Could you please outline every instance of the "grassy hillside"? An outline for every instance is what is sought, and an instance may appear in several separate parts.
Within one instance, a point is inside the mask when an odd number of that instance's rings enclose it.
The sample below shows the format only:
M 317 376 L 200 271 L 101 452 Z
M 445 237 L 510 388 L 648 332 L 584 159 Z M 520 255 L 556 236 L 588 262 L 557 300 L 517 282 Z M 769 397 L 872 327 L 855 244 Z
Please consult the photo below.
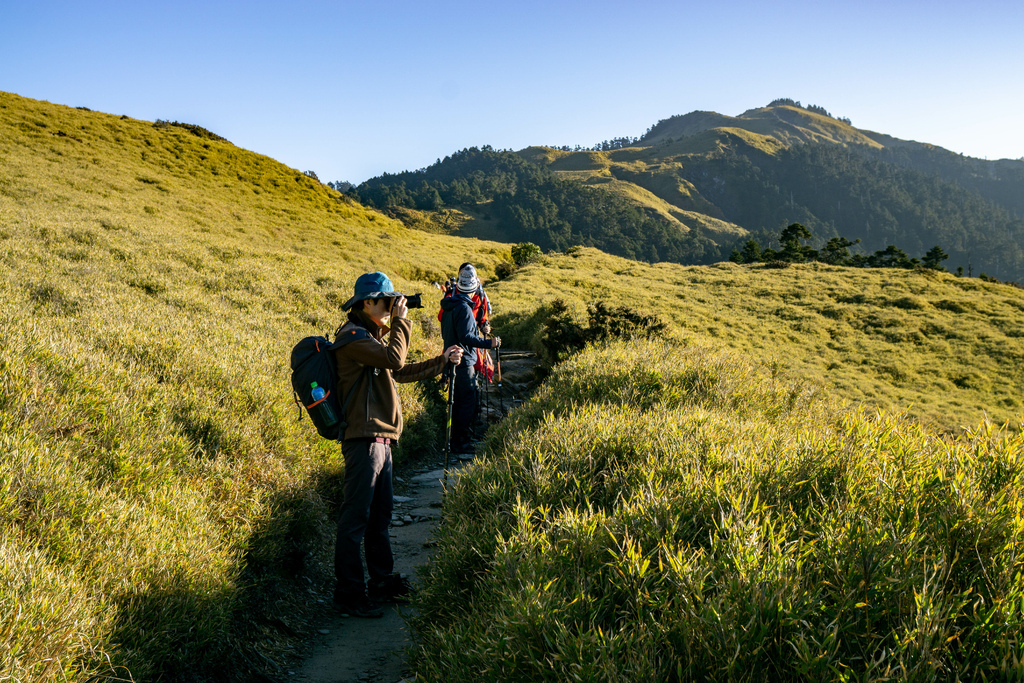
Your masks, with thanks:
M 428 292 L 431 283 L 470 258 L 486 273 L 508 253 L 502 246 L 430 236 L 360 207 L 291 168 L 191 130 L 0 95 L 0 593 L 0 678 L 87 680 L 93 673 L 159 681 L 267 667 L 284 652 L 289 635 L 287 595 L 308 601 L 306 575 L 321 585 L 332 477 L 340 468 L 337 449 L 316 437 L 307 419 L 298 423 L 288 380 L 291 345 L 305 334 L 333 333 L 358 273 L 382 268 L 401 289 Z M 437 443 L 419 392 L 403 385 L 407 421 L 406 452 Z M 413 343 L 417 356 L 440 352 L 436 318 L 422 310 Z
M 565 300 L 584 320 L 587 304 L 599 300 L 615 306 L 629 306 L 672 323 L 675 337 L 702 343 L 712 341 L 755 358 L 763 364 L 827 383 L 842 398 L 901 409 L 941 430 L 954 432 L 986 418 L 1016 427 L 1024 408 L 1024 289 L 931 271 L 844 268 L 818 264 L 796 264 L 786 268 L 721 263 L 711 267 L 642 264 L 581 247 L 565 254 L 547 256 L 521 270 L 516 277 L 493 288 L 501 304 L 494 319 L 516 343 L 539 345 L 537 301 Z
M 718 245 L 722 260 L 733 246 L 754 234 L 767 247 L 766 234 L 777 240 L 780 229 L 796 221 L 809 226 L 819 247 L 835 235 L 863 241 L 856 249 L 868 254 L 894 244 L 917 258 L 937 244 L 950 253 L 949 270 L 958 268 L 1016 281 L 1024 277 L 1024 218 L 1016 198 L 1024 194 L 1024 164 L 1017 170 L 977 169 L 975 162 L 936 148 L 904 144 L 883 148 L 843 137 L 801 136 L 775 118 L 743 118 L 747 127 L 694 128 L 691 136 L 654 135 L 633 147 L 602 152 L 560 152 L 552 155 L 534 147 L 519 153 L 535 163 L 544 163 L 558 175 L 617 193 L 652 214 L 676 218 Z M 797 113 L 784 106 L 787 115 L 829 120 L 834 126 L 850 128 L 847 124 L 809 112 Z M 717 227 L 693 219 L 699 214 L 719 222 Z M 672 118 L 653 129 L 675 130 Z M 674 211 L 689 212 L 689 219 Z
M 644 148 L 633 148 L 603 152 L 570 152 L 534 147 L 517 152 L 532 163 L 546 164 L 561 177 L 570 178 L 623 197 L 661 218 L 683 232 L 694 230 L 708 235 L 722 243 L 731 243 L 749 233 L 746 229 L 722 219 L 720 210 L 703 198 L 693 185 L 672 172 L 682 170 L 678 162 L 664 159 L 662 152 Z M 681 154 L 683 149 L 703 148 L 705 139 L 685 141 L 674 145 L 674 151 Z
M 761 139 L 757 145 L 762 151 L 802 144 L 821 144 L 846 148 L 900 167 L 907 168 L 948 181 L 975 192 L 1002 208 L 1019 216 L 1024 215 L 1024 159 L 1003 159 L 992 161 L 963 156 L 931 144 L 900 139 L 881 133 L 855 128 L 848 119 L 837 119 L 816 107 L 803 108 L 797 103 L 787 104 L 777 101 L 768 106 L 749 110 L 734 118 L 711 112 L 696 112 L 659 121 L 636 143 L 638 147 L 655 147 L 683 141 L 695 153 L 694 142 L 717 130 L 746 131 L 748 140 Z
M 647 342 L 593 347 L 559 366 L 538 393 L 488 438 L 486 457 L 477 459 L 445 501 L 445 523 L 418 602 L 416 668 L 424 680 L 517 682 L 558 681 L 898 681 L 1019 680 L 1024 674 L 1024 437 L 981 428 L 956 440 L 940 438 L 912 421 L 844 409 L 808 380 L 780 376 L 748 356 L 699 345 Z
M 648 146 L 692 136 L 714 129 L 733 128 L 772 138 L 783 144 L 823 142 L 881 147 L 882 143 L 848 123 L 814 111 L 809 111 L 797 106 L 783 104 L 749 110 L 737 117 L 727 116 L 713 112 L 694 112 L 658 122 L 641 140 L 640 144 Z
M 329 589 L 330 508 L 337 503 L 338 449 L 317 438 L 308 421 L 297 422 L 288 379 L 288 352 L 300 336 L 334 331 L 357 274 L 383 269 L 402 290 L 432 292 L 431 283 L 470 259 L 488 280 L 509 254 L 507 245 L 415 230 L 352 202 L 296 171 L 195 128 L 136 120 L 0 95 L 0 650 L 0 678 L 85 681 L 95 676 L 157 680 L 243 678 L 253 670 L 272 671 L 303 626 L 302 606 Z M 546 257 L 489 286 L 499 331 L 512 346 L 534 343 L 553 300 L 561 297 L 580 311 L 593 299 L 634 307 L 670 322 L 670 343 L 623 352 L 653 364 L 681 344 L 714 345 L 743 374 L 802 377 L 835 400 L 901 407 L 950 433 L 978 423 L 986 414 L 998 422 L 1020 414 L 1022 290 L 943 274 L 842 269 L 812 264 L 789 267 L 647 265 L 584 248 Z M 399 457 L 437 446 L 435 394 L 401 386 L 408 426 Z M 797 408 L 761 408 L 756 396 L 736 393 L 737 410 L 793 414 L 772 431 L 784 437 L 803 417 L 823 415 L 796 392 Z M 433 305 L 415 312 L 414 354 L 420 358 L 440 351 Z M 573 406 L 574 396 L 550 390 L 541 406 Z M 831 422 L 809 422 L 807 439 L 830 428 Z M 579 429 L 607 429 L 581 412 Z M 588 367 L 570 365 L 558 372 L 588 376 Z M 684 417 L 668 411 L 660 420 L 670 423 Z M 770 396 L 789 397 L 790 389 L 770 389 Z
M 349 191 L 350 196 L 397 216 L 403 216 L 411 208 L 449 213 L 453 208 L 469 214 L 481 214 L 485 224 L 497 219 L 493 229 L 477 220 L 458 227 L 461 235 L 483 237 L 496 228 L 502 240 L 513 243 L 531 241 L 546 249 L 564 249 L 581 243 L 629 258 L 683 262 L 707 260 L 715 244 L 705 235 L 698 235 L 674 219 L 638 208 L 632 201 L 572 178 L 565 178 L 512 152 L 498 151 L 486 146 L 459 151 L 425 169 L 374 178 Z

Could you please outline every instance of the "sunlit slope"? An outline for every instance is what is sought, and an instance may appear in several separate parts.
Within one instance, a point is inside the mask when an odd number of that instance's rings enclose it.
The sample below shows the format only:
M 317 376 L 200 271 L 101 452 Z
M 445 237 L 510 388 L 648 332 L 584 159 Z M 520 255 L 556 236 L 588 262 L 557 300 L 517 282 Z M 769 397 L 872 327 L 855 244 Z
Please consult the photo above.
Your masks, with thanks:
M 195 130 L 86 111 L 0 94 L 0 637 L 0 678 L 53 679 L 61 669 L 74 681 L 127 666 L 135 680 L 213 675 L 222 666 L 240 672 L 285 652 L 286 630 L 271 621 L 290 610 L 277 596 L 309 598 L 303 575 L 328 586 L 322 562 L 327 514 L 321 493 L 323 473 L 337 471 L 336 449 L 315 437 L 307 421 L 297 422 L 288 382 L 288 350 L 301 335 L 334 331 L 357 274 L 381 268 L 403 289 L 428 293 L 428 309 L 415 312 L 414 354 L 439 351 L 432 283 L 469 259 L 489 278 L 509 246 L 416 231 L 344 199 L 298 171 Z M 1021 290 L 947 275 L 798 266 L 788 268 L 651 266 L 582 249 L 528 266 L 506 281 L 488 284 L 501 334 L 514 346 L 534 338 L 548 301 L 561 297 L 580 306 L 597 298 L 671 320 L 675 336 L 731 346 L 772 372 L 801 374 L 835 388 L 837 397 L 902 408 L 954 431 L 987 415 L 1001 423 L 1021 412 Z M 424 400 L 413 388 L 401 386 L 408 422 L 404 450 L 437 445 Z M 644 175 L 642 151 L 618 150 L 608 156 L 622 174 Z M 684 211 L 700 212 L 700 195 L 681 183 L 674 190 L 693 203 Z
M 953 438 L 937 434 L 913 420 L 846 409 L 806 378 L 778 376 L 753 356 L 695 343 L 638 340 L 591 347 L 558 365 L 533 397 L 487 435 L 485 451 L 446 496 L 443 523 L 416 601 L 414 669 L 421 679 L 458 682 L 615 681 L 857 681 L 1018 680 L 1024 668 L 1020 655 L 1024 630 L 1024 435 L 981 427 Z
M 441 276 L 452 266 L 434 249 L 420 248 L 432 243 L 419 233 L 404 233 L 399 224 L 344 200 L 338 193 L 299 172 L 269 158 L 234 147 L 228 142 L 204 138 L 181 128 L 42 103 L 0 93 L 0 124 L 5 128 L 0 143 L 3 167 L 0 185 L 6 226 L 33 219 L 34 213 L 47 218 L 36 226 L 41 230 L 58 226 L 93 231 L 115 241 L 121 231 L 133 236 L 155 231 L 164 240 L 177 240 L 208 252 L 244 245 L 252 249 L 283 249 L 299 255 L 318 232 L 321 242 L 338 247 L 335 268 L 356 270 L 384 256 L 401 263 L 407 261 L 419 268 L 396 274 L 401 278 L 430 280 Z
M 730 243 L 747 234 L 747 230 L 733 223 L 723 220 L 721 211 L 701 196 L 690 182 L 681 177 L 682 166 L 679 160 L 667 158 L 666 150 L 647 148 L 631 148 L 601 152 L 597 151 L 569 152 L 543 147 L 529 147 L 517 153 L 534 163 L 547 165 L 561 177 L 577 180 L 597 188 L 615 193 L 647 211 L 660 217 L 684 232 L 694 230 L 710 236 L 720 243 Z M 703 149 L 710 136 L 672 145 L 672 153 L 681 154 L 686 150 Z
M 840 398 L 903 410 L 949 431 L 972 425 L 985 418 L 1015 424 L 1024 408 L 1024 290 L 943 273 L 831 267 L 823 264 L 796 265 L 781 269 L 723 263 L 712 267 L 688 267 L 665 263 L 650 265 L 612 257 L 591 249 L 577 249 L 565 255 L 549 255 L 493 288 L 499 305 L 497 321 L 504 321 L 524 339 L 534 335 L 540 316 L 533 315 L 536 299 L 547 301 L 559 297 L 575 305 L 584 320 L 587 303 L 597 301 L 626 306 L 673 323 L 678 337 L 718 343 L 741 351 L 771 367 L 826 382 Z
M 643 137 L 642 144 L 646 146 L 696 135 L 714 129 L 741 129 L 760 136 L 770 137 L 785 145 L 797 143 L 824 142 L 882 147 L 883 145 L 864 132 L 843 121 L 795 106 L 777 105 L 749 110 L 736 117 L 710 112 L 699 111 L 661 121 Z
M 338 470 L 337 448 L 317 438 L 307 419 L 299 422 L 289 383 L 288 355 L 293 343 L 306 334 L 334 332 L 356 275 L 367 270 L 384 269 L 401 289 L 420 291 L 467 259 L 487 273 L 508 251 L 496 245 L 431 236 L 354 205 L 299 172 L 198 131 L 0 95 L 0 625 L 0 678 L 84 680 L 97 673 L 138 680 L 209 679 L 226 667 L 238 675 L 253 666 L 264 669 L 286 650 L 287 628 L 267 624 L 292 609 L 282 595 L 310 599 L 303 575 L 321 581 L 327 517 L 318 489 L 324 471 Z M 415 390 L 402 386 L 407 418 L 406 449 L 435 446 L 438 434 L 422 423 L 423 401 Z M 440 344 L 432 302 L 415 317 L 414 356 L 438 353 Z
M 541 147 L 529 147 L 519 152 L 526 160 L 546 165 L 562 177 L 573 178 L 615 193 L 685 229 L 696 228 L 722 244 L 729 244 L 748 234 L 748 229 L 725 220 L 722 209 L 701 195 L 684 176 L 684 166 L 709 155 L 753 151 L 771 155 L 794 144 L 819 142 L 866 145 L 881 148 L 880 144 L 850 125 L 832 118 L 790 106 L 774 106 L 749 111 L 736 118 L 712 112 L 694 112 L 659 122 L 633 147 L 607 151 L 582 151 L 572 152 Z

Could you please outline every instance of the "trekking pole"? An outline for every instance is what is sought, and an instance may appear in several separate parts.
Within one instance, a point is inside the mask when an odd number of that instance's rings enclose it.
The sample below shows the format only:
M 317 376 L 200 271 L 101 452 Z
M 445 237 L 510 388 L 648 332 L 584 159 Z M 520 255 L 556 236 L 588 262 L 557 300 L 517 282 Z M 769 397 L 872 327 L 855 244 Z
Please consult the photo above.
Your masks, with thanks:
M 503 396 L 501 386 L 501 374 L 500 347 L 495 347 L 496 362 L 497 384 L 497 391 L 499 399 L 500 412 L 503 419 L 505 411 L 504 409 Z
M 484 393 L 484 402 L 488 410 L 488 414 L 492 410 L 490 402 L 490 387 L 492 380 L 486 376 L 486 372 L 484 372 L 484 381 L 483 385 Z M 480 349 L 479 353 L 487 353 L 487 349 Z M 485 334 L 483 338 L 489 339 L 491 335 Z M 484 367 L 486 371 L 486 363 Z M 490 422 L 489 418 L 487 422 Z
M 455 384 L 455 365 L 449 361 L 445 371 L 449 373 L 447 390 L 448 392 L 446 408 L 447 412 L 444 449 L 445 458 L 444 475 L 444 485 L 447 489 L 448 472 L 450 461 L 450 454 L 451 450 L 450 446 L 453 408 L 453 400 Z

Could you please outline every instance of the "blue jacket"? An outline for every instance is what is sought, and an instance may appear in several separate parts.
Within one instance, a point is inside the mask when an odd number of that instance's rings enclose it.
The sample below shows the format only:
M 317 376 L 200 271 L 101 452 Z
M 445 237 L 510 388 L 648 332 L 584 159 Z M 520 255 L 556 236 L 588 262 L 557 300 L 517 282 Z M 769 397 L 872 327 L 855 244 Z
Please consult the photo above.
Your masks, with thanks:
M 473 366 L 476 362 L 476 348 L 492 348 L 494 343 L 493 339 L 485 339 L 478 336 L 478 327 L 472 311 L 472 302 L 469 296 L 460 292 L 455 293 L 441 300 L 442 315 L 441 326 L 444 349 L 456 344 L 464 349 L 461 365 Z

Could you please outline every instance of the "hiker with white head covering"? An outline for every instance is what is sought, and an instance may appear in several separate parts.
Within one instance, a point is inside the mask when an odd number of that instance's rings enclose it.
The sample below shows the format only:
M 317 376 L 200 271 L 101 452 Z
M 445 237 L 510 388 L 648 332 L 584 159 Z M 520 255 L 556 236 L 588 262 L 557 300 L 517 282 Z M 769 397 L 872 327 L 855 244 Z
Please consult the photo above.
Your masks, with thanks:
M 474 319 L 477 323 L 480 331 L 485 335 L 490 335 L 491 327 L 489 320 L 492 310 L 491 304 L 473 264 L 467 262 L 459 266 L 459 274 L 468 269 L 477 280 L 478 284 L 476 290 L 469 294 L 472 305 Z M 451 284 L 445 289 L 445 296 L 449 296 L 454 289 L 455 279 L 451 279 Z M 438 321 L 442 320 L 443 310 L 438 311 Z
M 474 266 L 466 264 L 461 271 L 451 294 L 442 299 L 441 306 L 442 311 L 441 324 L 444 347 L 459 346 L 464 351 L 461 361 L 456 367 L 454 404 L 452 417 L 451 448 L 453 453 L 468 454 L 472 452 L 471 426 L 476 415 L 478 400 L 476 382 L 477 349 L 494 349 L 500 347 L 501 337 L 481 338 L 473 307 L 472 296 L 480 286 Z
M 489 335 L 491 331 L 491 326 L 489 320 L 491 312 L 491 305 L 489 299 L 484 291 L 483 284 L 476 272 L 475 268 L 472 264 L 467 262 L 460 266 L 459 271 L 461 273 L 468 269 L 477 280 L 477 289 L 469 295 L 472 303 L 474 317 L 481 332 L 485 335 Z

